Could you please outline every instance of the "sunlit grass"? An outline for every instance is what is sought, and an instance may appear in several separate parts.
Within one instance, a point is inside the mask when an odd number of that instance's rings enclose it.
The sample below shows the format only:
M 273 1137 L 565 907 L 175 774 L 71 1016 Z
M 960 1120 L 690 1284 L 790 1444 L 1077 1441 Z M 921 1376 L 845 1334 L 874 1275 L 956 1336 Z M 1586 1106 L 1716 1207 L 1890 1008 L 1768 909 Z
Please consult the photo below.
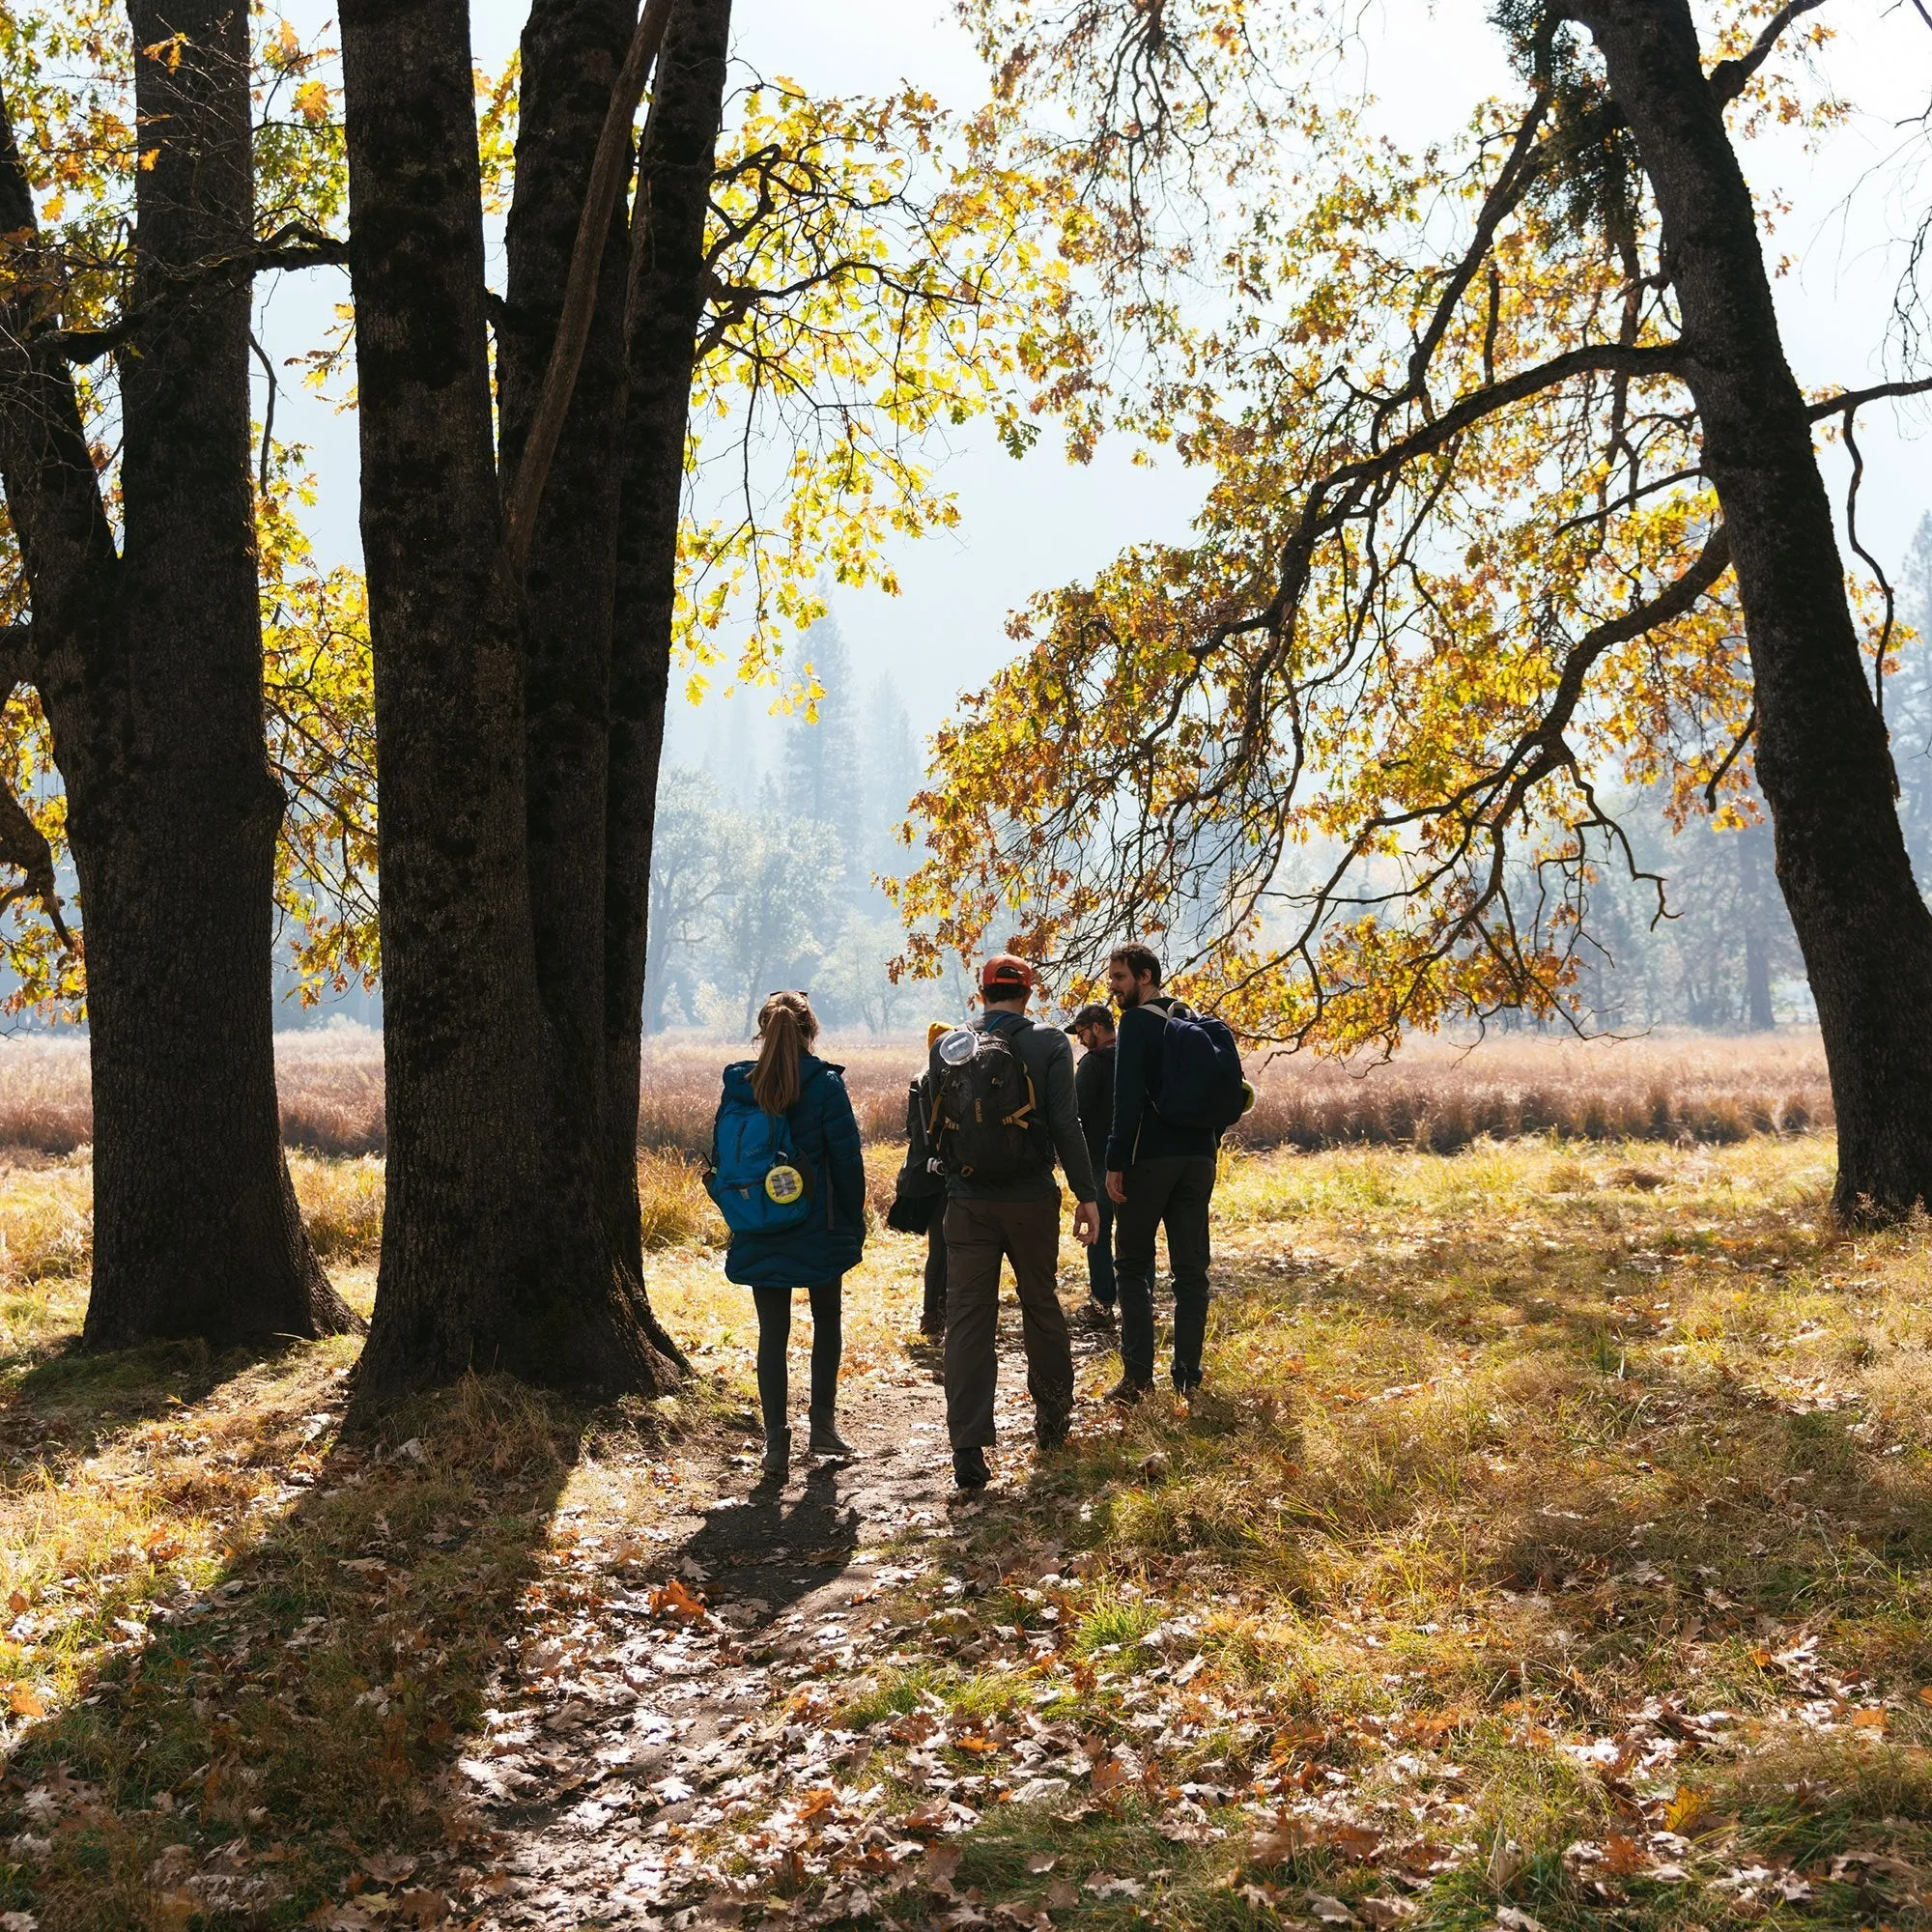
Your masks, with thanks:
M 1220 1190 L 1207 1388 L 1184 1409 L 1165 1394 L 1123 1417 L 1097 1403 L 1114 1363 L 1091 1361 L 1071 1449 L 1040 1465 L 1013 1455 L 1004 1483 L 944 1541 L 903 1531 L 894 1559 L 917 1566 L 897 1662 L 812 1680 L 805 1719 L 865 1734 L 885 1816 L 923 1802 L 906 1754 L 935 1748 L 953 1774 L 1024 1783 L 1013 1753 L 1043 1725 L 1065 1795 L 979 1805 L 954 1879 L 1061 1927 L 1310 1924 L 1310 1894 L 1338 1898 L 1364 1922 L 1476 1931 L 1516 1911 L 1557 1932 L 1918 1922 L 1932 1841 L 1932 1228 L 1845 1239 L 1829 1226 L 1830 1143 L 1765 1135 L 1726 1147 L 1480 1141 L 1452 1157 L 1389 1148 L 1229 1158 Z M 297 1919 L 372 1847 L 429 1847 L 452 1827 L 433 1774 L 477 1716 L 533 1565 L 597 1589 L 637 1561 L 655 1512 L 689 1509 L 710 1454 L 750 1444 L 755 1311 L 723 1273 L 722 1232 L 687 1163 L 650 1165 L 652 1298 L 701 1372 L 688 1396 L 589 1417 L 504 1386 L 474 1384 L 401 1417 L 380 1446 L 333 1447 L 353 1340 L 220 1362 L 187 1348 L 88 1360 L 69 1351 L 85 1294 L 86 1164 L 14 1169 L 0 1185 L 8 1358 L 0 1387 L 0 1597 L 15 1600 L 0 1653 L 14 1763 L 43 1778 L 56 1758 L 104 1792 L 104 1810 L 0 1898 L 54 1927 L 178 1925 L 152 1872 L 170 1842 L 273 1844 Z M 845 1405 L 904 1379 L 918 1319 L 923 1243 L 877 1231 L 846 1290 Z M 297 1161 L 303 1212 L 364 1308 L 381 1214 L 378 1163 Z M 239 1581 L 226 1622 L 164 1618 Z M 794 1400 L 801 1406 L 811 1320 L 797 1297 Z M 895 1150 L 867 1151 L 874 1205 L 889 1193 Z
M 1848 1241 L 1828 1226 L 1832 1150 L 1820 1139 L 1763 1137 L 1718 1149 L 1483 1143 L 1450 1158 L 1384 1148 L 1226 1161 L 1205 1390 L 1184 1408 L 1164 1396 L 1124 1416 L 1084 1407 L 1071 1451 L 988 1509 L 953 1566 L 985 1580 L 982 1593 L 935 1599 L 924 1695 L 941 1711 L 983 1700 L 1001 1626 L 1039 1634 L 1041 1606 L 1058 1606 L 1061 1653 L 1093 1676 L 1019 1701 L 1089 1738 L 1159 1750 L 1165 1799 L 1125 1786 L 1070 1846 L 1050 1809 L 989 1812 L 960 1869 L 1030 1910 L 1046 1900 L 1043 1861 L 1075 1882 L 1159 1867 L 1160 1888 L 1127 1903 L 1079 1894 L 1075 1924 L 1303 1922 L 1309 1889 L 1341 1896 L 1372 1924 L 1491 1925 L 1500 1905 L 1554 1927 L 1667 1926 L 1775 1923 L 1912 1923 L 1932 1842 L 1932 1239 L 1923 1226 Z M 1179 1846 L 1153 1827 L 1194 1779 L 1255 1794 L 1209 1844 Z M 1674 1816 L 1690 1833 L 1675 1858 L 1638 1848 Z M 1420 1879 L 1404 1843 L 1448 1846 L 1439 1877 Z M 1593 1769 L 1633 1735 L 1630 1772 Z M 1269 1840 L 1271 1807 L 1309 1822 Z M 1683 1742 L 1642 1713 L 1685 1713 Z M 1155 1688 L 1187 1662 L 1187 1692 Z

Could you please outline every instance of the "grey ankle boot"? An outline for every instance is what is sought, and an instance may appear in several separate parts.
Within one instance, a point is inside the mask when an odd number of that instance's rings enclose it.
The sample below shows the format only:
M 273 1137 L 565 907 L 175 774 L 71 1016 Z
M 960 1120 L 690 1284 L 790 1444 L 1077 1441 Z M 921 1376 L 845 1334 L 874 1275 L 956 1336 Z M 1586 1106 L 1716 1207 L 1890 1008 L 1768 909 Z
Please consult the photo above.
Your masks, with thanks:
M 781 1478 L 788 1472 L 792 1435 L 791 1430 L 787 1427 L 767 1431 L 762 1464 L 764 1476 Z
M 851 1458 L 855 1453 L 849 1443 L 838 1433 L 832 1411 L 813 1410 L 810 1414 L 809 1453 L 814 1456 L 841 1458 Z

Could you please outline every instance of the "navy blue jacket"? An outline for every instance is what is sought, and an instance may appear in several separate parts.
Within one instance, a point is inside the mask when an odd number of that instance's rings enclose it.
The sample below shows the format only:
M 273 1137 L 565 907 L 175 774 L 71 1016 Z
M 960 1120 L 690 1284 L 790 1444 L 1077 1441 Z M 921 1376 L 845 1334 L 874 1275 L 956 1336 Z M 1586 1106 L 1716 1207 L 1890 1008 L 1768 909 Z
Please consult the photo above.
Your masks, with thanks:
M 1084 1052 L 1075 1069 L 1076 1103 L 1082 1131 L 1094 1168 L 1103 1171 L 1106 1143 L 1111 1129 L 1115 1077 L 1115 1046 L 1112 1042 Z
M 1117 1032 L 1112 1124 L 1104 1159 L 1108 1172 L 1123 1172 L 1137 1161 L 1173 1156 L 1214 1155 L 1219 1140 L 1211 1128 L 1179 1128 L 1162 1120 L 1155 1105 L 1160 1087 L 1167 1007 L 1175 1002 L 1164 999 L 1123 1009 Z
M 814 1210 L 803 1224 L 776 1235 L 733 1235 L 726 1254 L 725 1274 L 731 1282 L 753 1287 L 797 1288 L 830 1283 L 857 1264 L 863 1252 L 866 1179 L 856 1121 L 842 1079 L 843 1068 L 806 1053 L 800 1061 L 801 1093 L 786 1117 L 794 1145 L 810 1170 Z M 730 1064 L 724 1072 L 724 1093 L 751 1106 L 752 1061 Z

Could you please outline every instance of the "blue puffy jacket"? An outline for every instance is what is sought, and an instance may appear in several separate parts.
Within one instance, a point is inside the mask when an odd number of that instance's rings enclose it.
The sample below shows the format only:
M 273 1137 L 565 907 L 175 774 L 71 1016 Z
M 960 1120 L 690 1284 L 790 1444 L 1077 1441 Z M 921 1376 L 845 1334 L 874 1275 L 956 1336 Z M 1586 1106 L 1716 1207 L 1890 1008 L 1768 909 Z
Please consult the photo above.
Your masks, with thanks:
M 842 1080 L 842 1067 L 807 1053 L 800 1059 L 801 1094 L 787 1114 L 787 1123 L 801 1159 L 810 1166 L 814 1196 L 813 1213 L 802 1225 L 773 1235 L 733 1235 L 726 1254 L 725 1274 L 731 1282 L 753 1287 L 806 1288 L 831 1282 L 857 1264 L 863 1252 L 866 1180 L 856 1119 Z M 750 1106 L 753 1061 L 730 1064 L 724 1071 L 724 1094 Z

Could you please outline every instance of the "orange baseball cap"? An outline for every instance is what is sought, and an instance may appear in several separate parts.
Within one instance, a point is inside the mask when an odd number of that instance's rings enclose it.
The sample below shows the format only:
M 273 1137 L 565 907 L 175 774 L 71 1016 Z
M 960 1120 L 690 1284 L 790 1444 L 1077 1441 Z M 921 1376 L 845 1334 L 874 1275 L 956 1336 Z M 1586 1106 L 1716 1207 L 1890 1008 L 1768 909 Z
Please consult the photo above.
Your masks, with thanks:
M 1030 963 L 1017 955 L 1003 952 L 991 956 L 982 965 L 980 982 L 982 992 L 1020 990 L 1032 990 L 1037 984 L 1036 973 Z

